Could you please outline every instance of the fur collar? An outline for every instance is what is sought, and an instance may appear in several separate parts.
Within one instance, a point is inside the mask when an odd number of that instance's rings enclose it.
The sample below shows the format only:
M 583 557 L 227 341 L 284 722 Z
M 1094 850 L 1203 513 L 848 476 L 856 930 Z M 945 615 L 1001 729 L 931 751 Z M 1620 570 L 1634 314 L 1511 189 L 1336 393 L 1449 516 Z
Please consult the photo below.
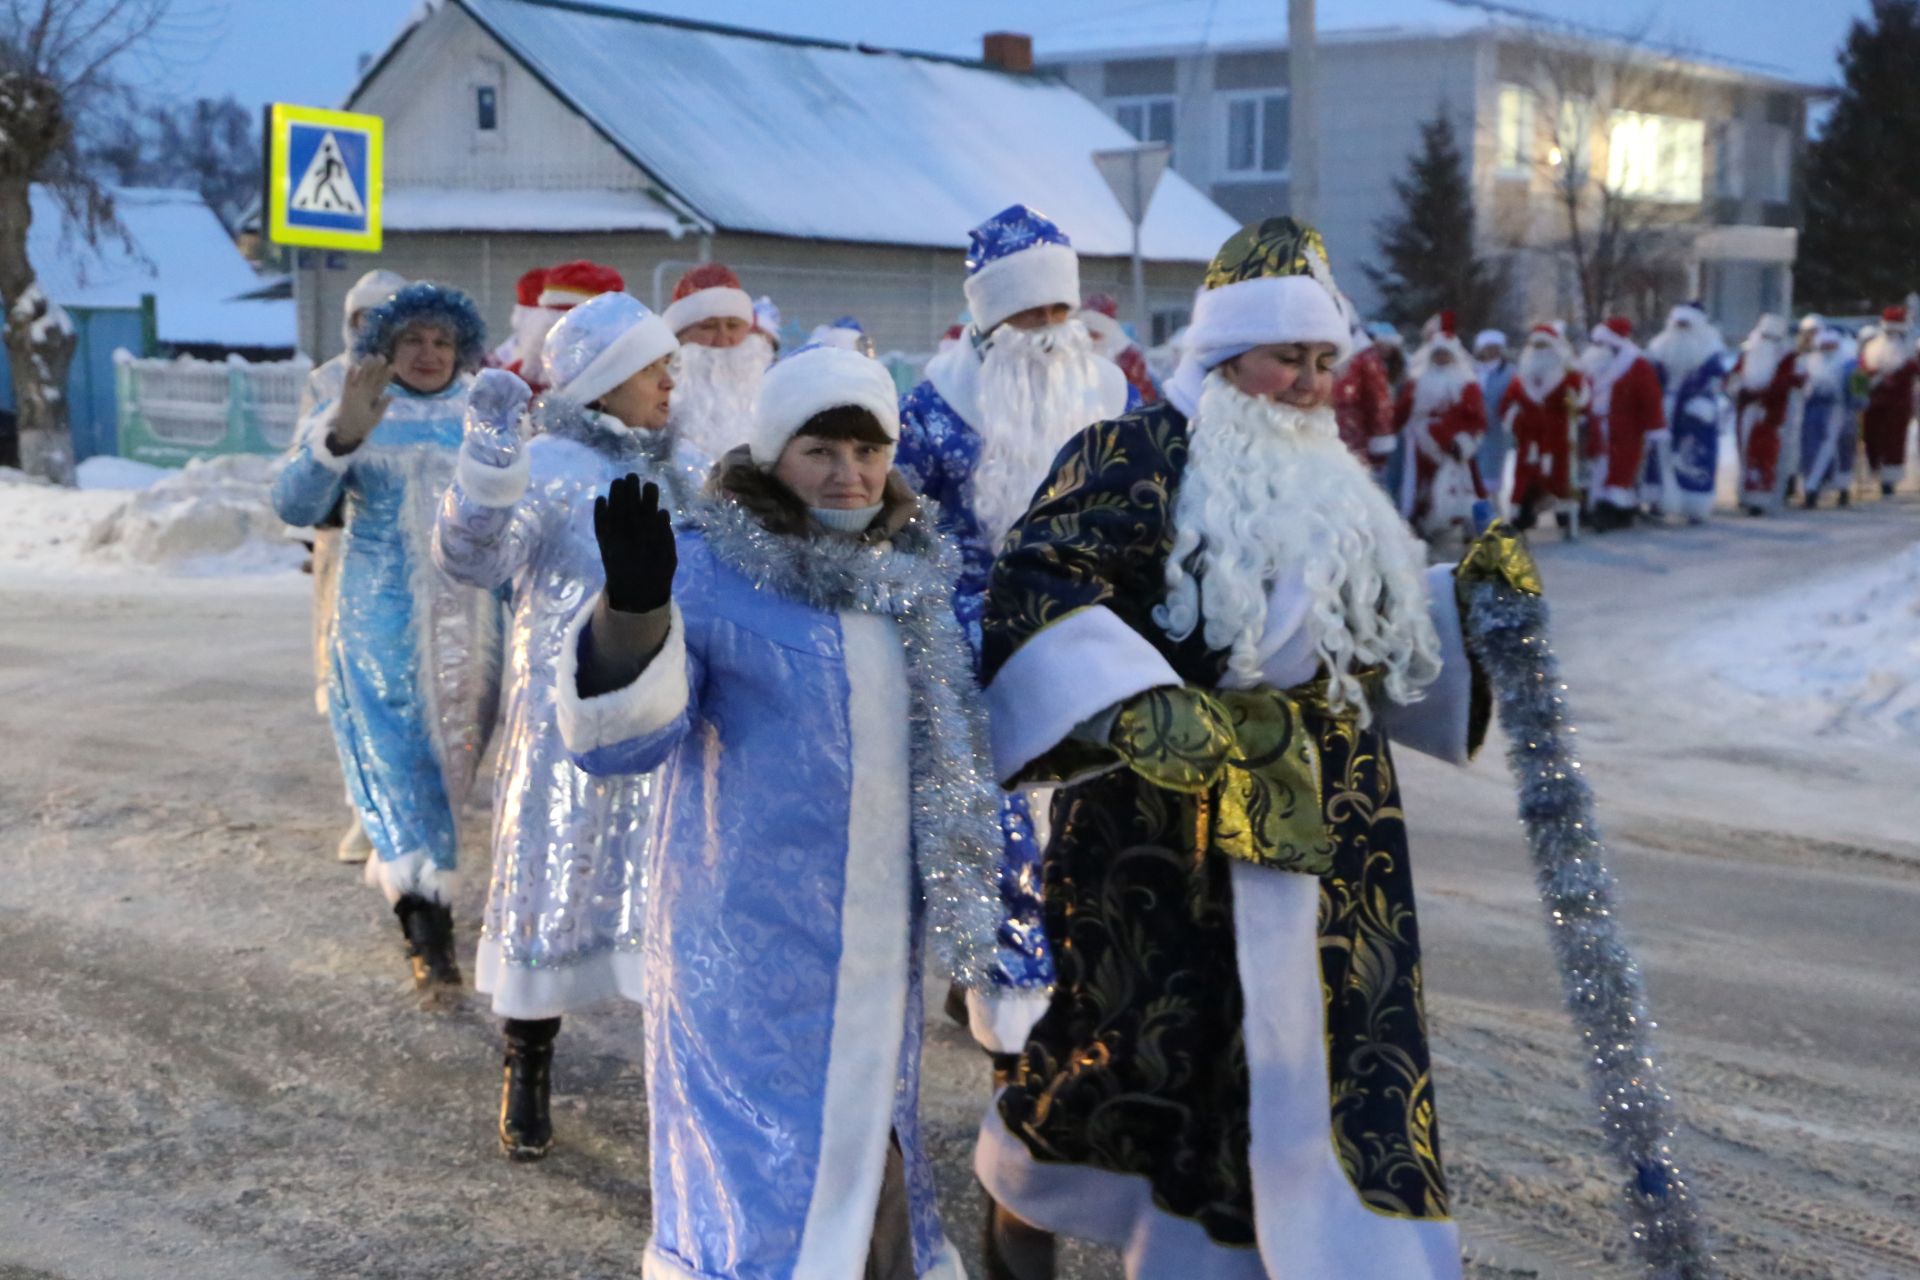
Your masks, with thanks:
M 647 463 L 658 470 L 672 455 L 673 438 L 670 430 L 651 431 L 631 428 L 606 414 L 593 410 L 574 401 L 548 392 L 539 396 L 532 405 L 531 417 L 539 432 L 575 441 L 605 456 L 623 461 Z
M 746 576 L 755 586 L 826 611 L 852 610 L 898 618 L 919 607 L 947 608 L 960 562 L 951 542 L 934 531 L 933 516 L 926 508 L 914 512 L 884 541 L 841 537 L 825 533 L 793 534 L 772 532 L 737 501 L 722 496 L 702 500 L 689 517 L 718 559 Z

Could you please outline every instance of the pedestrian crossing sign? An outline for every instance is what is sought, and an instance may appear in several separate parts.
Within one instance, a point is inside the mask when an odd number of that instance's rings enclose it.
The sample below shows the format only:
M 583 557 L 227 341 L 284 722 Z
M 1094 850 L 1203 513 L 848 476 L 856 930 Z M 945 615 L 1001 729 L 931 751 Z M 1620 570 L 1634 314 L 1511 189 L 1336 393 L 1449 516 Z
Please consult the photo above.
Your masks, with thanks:
M 277 103 L 272 105 L 268 165 L 269 239 L 276 243 L 295 246 L 377 252 L 381 249 L 383 122 L 382 117 Z

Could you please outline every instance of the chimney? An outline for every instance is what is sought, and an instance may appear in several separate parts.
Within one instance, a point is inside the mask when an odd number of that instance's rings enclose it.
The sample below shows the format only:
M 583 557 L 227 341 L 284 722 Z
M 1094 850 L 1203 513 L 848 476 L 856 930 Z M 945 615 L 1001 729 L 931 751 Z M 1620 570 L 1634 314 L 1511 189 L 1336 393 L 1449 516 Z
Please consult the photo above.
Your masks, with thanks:
M 983 60 L 988 64 L 1010 72 L 1029 73 L 1034 69 L 1032 38 L 1026 34 L 1011 32 L 990 32 L 983 36 Z

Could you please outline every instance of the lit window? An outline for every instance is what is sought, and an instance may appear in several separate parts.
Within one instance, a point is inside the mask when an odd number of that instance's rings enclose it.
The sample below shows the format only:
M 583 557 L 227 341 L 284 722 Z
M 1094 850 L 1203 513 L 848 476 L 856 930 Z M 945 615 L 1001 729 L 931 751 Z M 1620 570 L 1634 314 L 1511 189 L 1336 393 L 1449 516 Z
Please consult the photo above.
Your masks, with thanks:
M 1532 165 L 1533 124 L 1531 93 L 1523 87 L 1514 85 L 1500 85 L 1497 107 L 1497 168 L 1500 173 L 1510 175 L 1526 175 Z
M 1290 97 L 1285 93 L 1230 99 L 1227 105 L 1227 142 L 1226 169 L 1234 173 L 1283 174 L 1288 171 L 1290 156 Z
M 492 86 L 479 86 L 476 92 L 477 126 L 480 131 L 489 132 L 497 129 L 497 90 Z
M 1608 137 L 1608 187 L 1624 196 L 1674 203 L 1698 203 L 1703 195 L 1704 122 L 1635 112 L 1617 111 L 1611 115 Z

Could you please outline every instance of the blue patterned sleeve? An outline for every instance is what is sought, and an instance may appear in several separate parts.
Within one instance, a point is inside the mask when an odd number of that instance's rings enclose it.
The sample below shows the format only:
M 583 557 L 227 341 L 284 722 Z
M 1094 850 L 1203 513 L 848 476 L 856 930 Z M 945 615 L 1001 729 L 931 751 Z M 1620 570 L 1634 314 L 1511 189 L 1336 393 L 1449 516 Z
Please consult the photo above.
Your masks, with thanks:
M 282 520 L 293 526 L 315 526 L 326 518 L 340 499 L 345 488 L 350 459 L 329 454 L 319 436 L 298 445 L 275 479 L 271 494 L 273 507 Z
M 1014 793 L 1003 797 L 1001 820 L 1004 848 L 999 889 L 1006 915 L 1000 931 L 1001 963 L 994 977 L 995 985 L 1020 990 L 1050 987 L 1056 978 L 1044 927 L 1042 889 L 1042 853 L 1026 794 Z

